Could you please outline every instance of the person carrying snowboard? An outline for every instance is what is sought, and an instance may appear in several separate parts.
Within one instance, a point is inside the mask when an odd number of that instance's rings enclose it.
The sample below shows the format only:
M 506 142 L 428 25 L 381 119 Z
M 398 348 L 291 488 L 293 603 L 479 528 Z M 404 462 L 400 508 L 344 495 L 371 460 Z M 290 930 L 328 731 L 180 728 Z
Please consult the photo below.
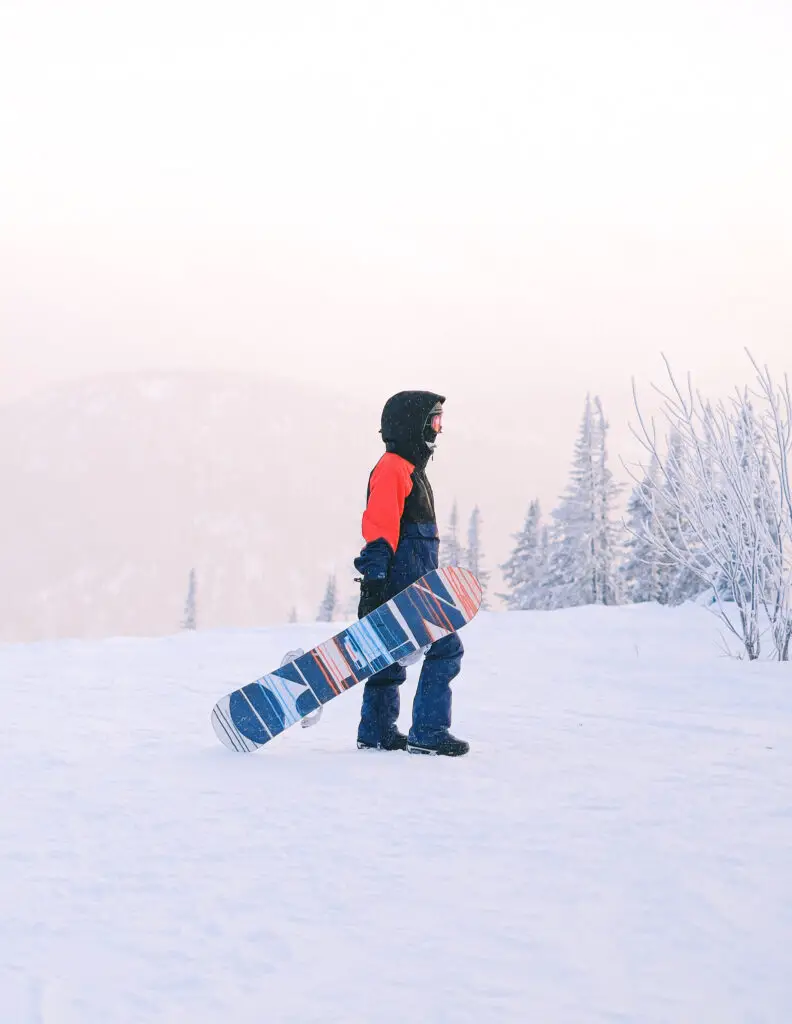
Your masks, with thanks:
M 423 390 L 398 392 L 385 403 L 381 420 L 381 432 L 386 450 L 369 477 L 366 509 L 361 523 L 365 545 L 354 564 L 362 576 L 358 617 L 362 618 L 427 573 L 438 567 L 439 540 L 432 489 L 426 476 L 426 467 L 441 431 L 444 396 Z M 460 671 L 463 647 L 456 632 L 435 641 L 426 652 L 413 705 L 412 726 L 407 737 L 396 728 L 400 707 L 400 686 L 406 679 L 406 669 L 397 663 L 376 674 L 365 683 L 357 744 L 360 749 L 406 750 L 416 754 L 459 756 L 466 754 L 470 744 L 451 735 L 451 682 Z

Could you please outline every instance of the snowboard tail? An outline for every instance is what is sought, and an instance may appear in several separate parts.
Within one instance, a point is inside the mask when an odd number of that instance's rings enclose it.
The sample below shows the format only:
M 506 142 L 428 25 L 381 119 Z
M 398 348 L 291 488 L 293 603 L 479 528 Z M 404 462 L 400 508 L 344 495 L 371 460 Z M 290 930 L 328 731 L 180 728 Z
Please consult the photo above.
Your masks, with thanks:
M 369 614 L 311 650 L 255 681 L 223 697 L 213 708 L 211 718 L 215 733 L 222 744 L 235 752 L 252 752 L 344 691 L 426 646 L 460 629 L 476 615 L 482 600 L 481 586 L 473 573 L 460 567 L 447 567 L 432 571 Z

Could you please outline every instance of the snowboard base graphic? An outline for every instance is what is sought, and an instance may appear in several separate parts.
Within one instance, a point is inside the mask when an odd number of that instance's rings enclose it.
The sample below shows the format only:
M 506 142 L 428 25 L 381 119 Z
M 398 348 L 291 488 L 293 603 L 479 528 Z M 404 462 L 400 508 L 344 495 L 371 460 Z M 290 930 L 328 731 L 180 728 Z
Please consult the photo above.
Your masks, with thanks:
M 211 721 L 218 739 L 230 750 L 242 753 L 253 752 L 339 694 L 387 667 L 461 628 L 473 618 L 481 605 L 482 589 L 474 574 L 460 567 L 447 567 L 431 571 L 371 613 L 321 644 L 261 678 L 223 697 L 212 710 Z

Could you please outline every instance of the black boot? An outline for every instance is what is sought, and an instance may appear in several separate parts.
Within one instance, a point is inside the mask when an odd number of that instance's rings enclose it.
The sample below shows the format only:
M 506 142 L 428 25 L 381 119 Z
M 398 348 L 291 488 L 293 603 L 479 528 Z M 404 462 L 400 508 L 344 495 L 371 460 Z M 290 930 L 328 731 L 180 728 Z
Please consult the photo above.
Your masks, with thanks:
M 406 748 L 409 753 L 436 756 L 449 756 L 453 757 L 466 755 L 469 751 L 469 742 L 454 737 L 451 733 L 447 733 L 437 741 L 429 743 L 419 744 L 408 740 Z
M 398 731 L 397 724 L 400 707 L 399 683 L 393 682 L 380 683 L 369 681 L 364 688 L 360 723 L 357 735 L 357 744 L 359 749 L 405 750 L 406 744 L 406 737 Z
M 370 743 L 358 739 L 357 743 L 358 749 L 379 749 L 388 751 L 399 750 L 405 750 L 407 747 L 407 736 L 396 730 L 385 740 L 378 743 Z

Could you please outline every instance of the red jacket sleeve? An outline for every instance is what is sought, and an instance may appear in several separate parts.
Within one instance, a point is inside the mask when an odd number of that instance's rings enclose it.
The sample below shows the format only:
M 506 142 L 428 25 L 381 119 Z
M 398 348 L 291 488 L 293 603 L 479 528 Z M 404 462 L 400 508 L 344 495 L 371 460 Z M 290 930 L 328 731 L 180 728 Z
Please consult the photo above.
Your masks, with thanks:
M 383 538 L 395 553 L 399 540 L 401 521 L 405 502 L 412 489 L 411 474 L 415 468 L 407 461 L 394 453 L 386 453 L 380 460 L 372 474 L 369 485 L 369 494 L 367 506 L 363 516 L 362 531 L 366 544 Z

